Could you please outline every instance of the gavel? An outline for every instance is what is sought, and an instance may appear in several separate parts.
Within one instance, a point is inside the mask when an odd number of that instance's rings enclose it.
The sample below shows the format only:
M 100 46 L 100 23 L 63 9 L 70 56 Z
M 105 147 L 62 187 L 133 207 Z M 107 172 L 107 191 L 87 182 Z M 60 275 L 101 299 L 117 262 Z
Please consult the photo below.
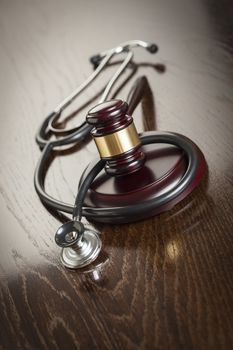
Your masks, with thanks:
M 90 133 L 93 137 L 101 159 L 105 161 L 105 170 L 107 174 L 116 176 L 130 174 L 141 169 L 145 162 L 145 155 L 141 149 L 141 142 L 133 121 L 133 117 L 127 114 L 128 109 L 128 105 L 126 102 L 119 100 L 111 100 L 96 106 L 90 110 L 86 119 L 87 123 L 94 127 Z

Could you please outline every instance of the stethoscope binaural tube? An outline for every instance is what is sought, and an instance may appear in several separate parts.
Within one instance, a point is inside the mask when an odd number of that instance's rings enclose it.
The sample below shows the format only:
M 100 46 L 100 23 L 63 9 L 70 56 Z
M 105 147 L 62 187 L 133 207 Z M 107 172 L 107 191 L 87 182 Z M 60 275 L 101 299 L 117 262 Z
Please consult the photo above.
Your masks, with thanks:
M 59 129 L 54 127 L 54 123 L 59 117 L 63 110 L 67 107 L 90 85 L 100 74 L 114 56 L 121 53 L 125 53 L 126 56 L 122 63 L 108 83 L 104 91 L 99 100 L 99 103 L 106 101 L 108 98 L 112 88 L 120 76 L 131 62 L 133 57 L 133 52 L 129 50 L 135 47 L 140 47 L 145 48 L 148 52 L 152 53 L 156 53 L 158 49 L 157 45 L 149 43 L 139 40 L 134 40 L 120 44 L 115 48 L 106 51 L 94 56 L 92 56 L 90 60 L 93 65 L 95 69 L 91 75 L 78 87 L 55 108 L 45 119 L 39 129 L 36 135 L 36 141 L 42 150 L 47 143 L 51 133 L 56 135 L 69 134 L 69 135 L 73 134 L 76 143 L 78 133 L 76 134 L 79 130 L 81 135 L 86 134 L 90 131 L 89 125 L 87 125 L 85 121 L 80 125 L 70 129 Z

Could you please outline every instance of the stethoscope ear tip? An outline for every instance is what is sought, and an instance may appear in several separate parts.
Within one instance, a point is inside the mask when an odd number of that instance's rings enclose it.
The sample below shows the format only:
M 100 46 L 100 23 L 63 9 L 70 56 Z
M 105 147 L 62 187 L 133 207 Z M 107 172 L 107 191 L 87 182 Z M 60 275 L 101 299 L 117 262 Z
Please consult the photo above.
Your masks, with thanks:
M 147 50 L 151 53 L 156 53 L 158 50 L 159 49 L 157 45 L 155 44 L 151 44 L 151 45 L 147 47 Z
M 95 70 L 99 65 L 101 60 L 101 56 L 102 55 L 99 54 L 95 55 L 91 57 L 90 58 L 90 62 L 93 66 Z

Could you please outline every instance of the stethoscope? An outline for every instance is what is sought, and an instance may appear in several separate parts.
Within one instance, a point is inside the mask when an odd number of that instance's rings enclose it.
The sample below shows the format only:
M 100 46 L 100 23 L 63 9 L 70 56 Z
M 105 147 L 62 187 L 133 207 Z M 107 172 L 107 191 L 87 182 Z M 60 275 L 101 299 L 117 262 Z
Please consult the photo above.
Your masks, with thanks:
M 144 48 L 150 53 L 156 53 L 158 49 L 157 45 L 138 40 L 134 40 L 122 44 L 114 48 L 93 56 L 90 60 L 95 69 L 91 75 L 61 103 L 53 111 L 43 122 L 36 136 L 36 140 L 42 151 L 41 157 L 36 168 L 34 179 L 35 188 L 41 200 L 45 206 L 55 210 L 72 214 L 72 220 L 65 223 L 56 231 L 55 242 L 62 247 L 61 260 L 64 266 L 71 268 L 81 268 L 96 260 L 101 248 L 101 241 L 97 232 L 86 228 L 81 221 L 83 216 L 94 221 L 110 222 L 114 223 L 131 221 L 144 213 L 152 212 L 158 207 L 165 206 L 187 191 L 194 182 L 198 183 L 203 173 L 205 166 L 204 158 L 198 147 L 190 140 L 182 135 L 174 133 L 165 133 L 147 134 L 139 136 L 135 130 L 133 122 L 127 115 L 127 104 L 119 100 L 111 100 L 110 94 L 114 85 L 125 70 L 131 64 L 134 55 L 132 49 L 138 47 Z M 100 172 L 105 168 L 107 163 L 111 163 L 116 158 L 123 157 L 130 158 L 133 151 L 138 152 L 139 147 L 156 143 L 173 145 L 183 150 L 188 160 L 186 171 L 180 181 L 174 186 L 155 198 L 150 199 L 130 205 L 113 207 L 94 207 L 84 205 L 86 195 L 91 185 Z M 80 181 L 74 205 L 66 203 L 54 198 L 45 191 L 44 181 L 47 168 L 47 162 L 54 149 L 62 146 L 80 143 L 91 134 L 93 136 L 100 154 L 100 159 L 89 166 Z M 106 86 L 98 102 L 98 106 L 91 109 L 86 120 L 81 125 L 66 129 L 60 129 L 56 125 L 62 112 L 95 80 L 114 57 L 119 54 L 125 54 L 125 58 Z M 134 160 L 138 157 L 134 155 L 132 163 L 127 165 L 130 170 L 138 161 Z M 113 125 L 111 130 L 107 128 L 115 117 L 119 122 Z M 51 139 L 52 135 L 59 138 Z

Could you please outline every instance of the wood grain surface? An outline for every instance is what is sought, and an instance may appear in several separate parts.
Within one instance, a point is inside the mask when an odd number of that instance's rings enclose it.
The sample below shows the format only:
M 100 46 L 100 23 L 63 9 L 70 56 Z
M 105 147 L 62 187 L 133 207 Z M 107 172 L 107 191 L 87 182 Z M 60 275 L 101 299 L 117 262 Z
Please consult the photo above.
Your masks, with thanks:
M 233 341 L 233 143 L 233 6 L 231 0 L 169 0 L 122 1 L 0 0 L 0 192 L 1 243 L 0 254 L 0 349 L 167 349 L 233 349 Z M 36 194 L 33 185 L 33 173 L 41 152 L 35 143 L 35 134 L 44 117 L 65 97 L 91 73 L 88 57 L 130 39 L 140 39 L 158 43 L 160 50 L 156 56 L 139 49 L 135 50 L 135 61 L 138 65 L 135 73 L 117 96 L 125 99 L 136 77 L 143 75 L 147 76 L 154 100 L 154 105 L 148 97 L 133 113 L 138 130 L 143 130 L 143 113 L 148 116 L 146 130 L 155 125 L 157 129 L 179 132 L 193 139 L 204 152 L 208 165 L 208 172 L 200 185 L 191 195 L 169 212 L 147 220 L 127 225 L 93 225 L 101 233 L 103 251 L 95 264 L 81 272 L 71 272 L 62 267 L 59 260 L 60 249 L 54 243 L 54 232 L 61 223 L 43 207 Z M 83 146 L 56 152 L 46 180 L 46 190 L 57 198 L 72 203 L 82 171 L 96 155 L 95 145 L 90 141 Z M 113 64 L 104 74 L 77 102 L 78 106 L 98 94 L 110 73 L 117 68 Z M 86 112 L 82 112 L 67 122 L 67 127 L 83 120 Z

